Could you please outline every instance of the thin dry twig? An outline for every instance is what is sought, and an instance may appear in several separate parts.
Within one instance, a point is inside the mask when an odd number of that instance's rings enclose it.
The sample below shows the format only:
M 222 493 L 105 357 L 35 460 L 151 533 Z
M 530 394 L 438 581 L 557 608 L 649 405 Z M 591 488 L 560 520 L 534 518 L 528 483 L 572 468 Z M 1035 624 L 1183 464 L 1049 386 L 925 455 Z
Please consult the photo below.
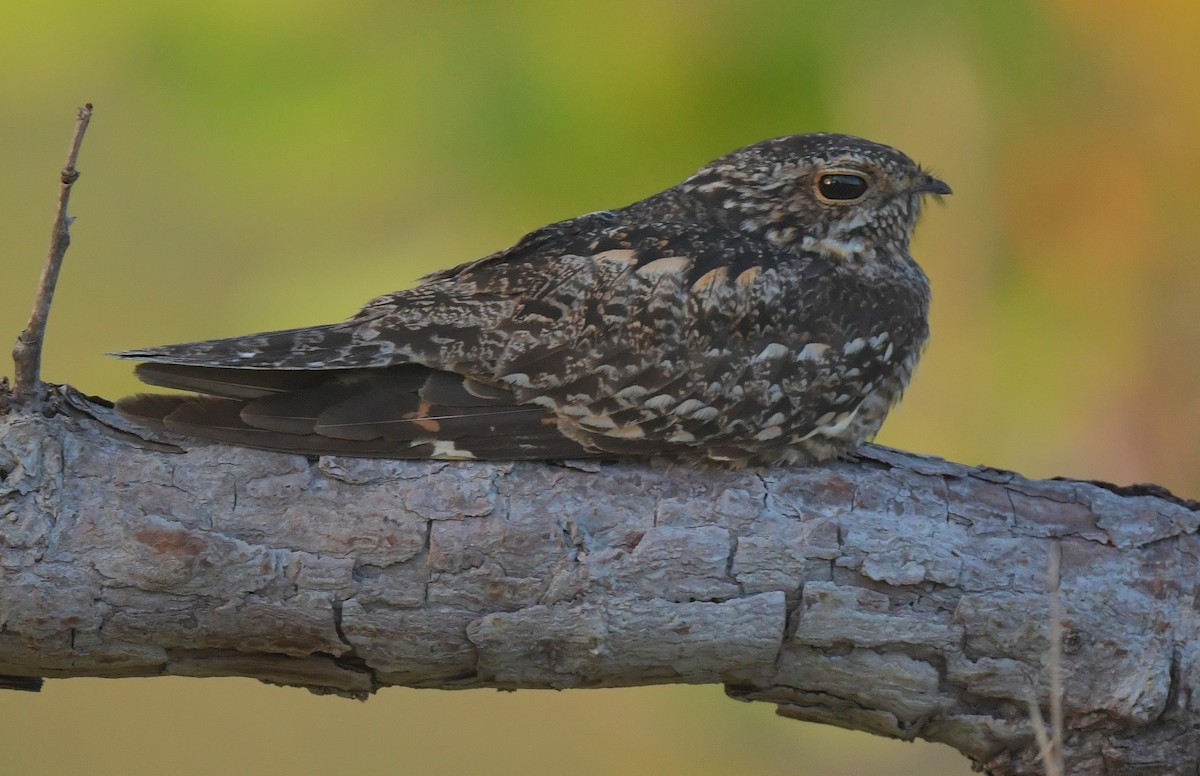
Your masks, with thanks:
M 1060 541 L 1053 541 L 1050 545 L 1047 576 L 1049 600 L 1049 668 L 1051 689 L 1050 696 L 1050 721 L 1054 747 L 1053 752 L 1053 773 L 1064 774 L 1064 721 L 1063 698 L 1064 687 L 1062 657 L 1062 647 L 1063 633 L 1060 598 L 1061 559 L 1062 551 Z
M 1046 731 L 1045 722 L 1035 695 L 1031 693 L 1027 701 L 1035 736 L 1038 744 L 1040 756 L 1047 776 L 1063 776 L 1062 769 L 1056 769 L 1056 761 L 1053 743 Z
M 1047 571 L 1048 613 L 1048 666 L 1050 682 L 1050 734 L 1046 733 L 1046 726 L 1035 695 L 1031 694 L 1028 701 L 1029 711 L 1046 776 L 1065 776 L 1064 751 L 1064 716 L 1063 705 L 1062 632 L 1060 595 L 1061 561 L 1061 544 L 1055 540 L 1050 546 Z
M 69 229 L 73 219 L 66 214 L 71 190 L 79 175 L 76 165 L 83 137 L 92 116 L 93 106 L 88 103 L 77 110 L 76 126 L 65 164 L 61 172 L 59 198 L 48 255 L 39 283 L 29 321 L 17 339 L 13 350 L 14 370 L 13 395 L 19 398 L 31 398 L 37 394 L 41 386 L 40 374 L 41 354 L 48 316 L 61 266 L 70 241 Z

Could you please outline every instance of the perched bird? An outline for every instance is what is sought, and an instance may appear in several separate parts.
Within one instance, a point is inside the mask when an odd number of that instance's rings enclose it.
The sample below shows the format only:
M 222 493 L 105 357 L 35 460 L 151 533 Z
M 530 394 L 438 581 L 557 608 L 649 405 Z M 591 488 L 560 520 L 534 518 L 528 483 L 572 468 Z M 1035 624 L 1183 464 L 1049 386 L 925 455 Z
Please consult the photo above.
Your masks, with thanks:
M 347 322 L 117 353 L 141 361 L 136 374 L 145 382 L 200 395 L 133 395 L 116 406 L 127 418 L 182 434 L 268 450 L 373 457 L 507 460 L 653 456 L 736 465 L 814 462 L 850 452 L 873 436 L 907 385 L 928 336 L 929 281 L 908 252 L 924 194 L 947 195 L 952 190 L 895 148 L 840 134 L 804 134 L 758 142 L 715 160 L 676 186 L 620 209 L 592 213 L 539 228 L 504 251 L 424 277 L 416 287 L 375 298 Z

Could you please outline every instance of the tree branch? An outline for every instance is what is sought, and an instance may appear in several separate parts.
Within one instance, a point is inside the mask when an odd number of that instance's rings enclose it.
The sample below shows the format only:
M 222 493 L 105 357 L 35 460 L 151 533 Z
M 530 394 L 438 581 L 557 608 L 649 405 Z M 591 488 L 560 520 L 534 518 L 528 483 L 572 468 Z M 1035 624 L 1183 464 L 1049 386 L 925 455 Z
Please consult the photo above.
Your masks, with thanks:
M 611 463 L 580 469 L 552 465 L 380 461 L 273 454 L 145 434 L 67 387 L 50 392 L 50 410 L 0 416 L 0 674 L 17 677 L 190 675 L 243 676 L 361 698 L 386 684 L 425 687 L 594 687 L 676 682 L 725 684 L 732 697 L 777 703 L 781 714 L 894 736 L 944 741 L 996 774 L 1039 774 L 1038 747 L 1024 699 L 1049 684 L 1046 558 L 1059 542 L 1066 768 L 1072 774 L 1191 773 L 1200 761 L 1200 646 L 1196 601 L 1200 572 L 1200 506 L 1149 488 L 1118 489 L 1073 481 L 1041 481 L 871 446 L 857 463 L 754 472 Z
M 84 134 L 91 120 L 93 105 L 89 102 L 77 110 L 76 126 L 66 161 L 60 175 L 60 192 L 53 226 L 50 246 L 38 287 L 29 321 L 17 340 L 13 349 L 14 371 L 13 397 L 23 400 L 36 396 L 41 386 L 40 377 L 41 353 L 49 312 L 62 263 L 70 243 L 70 226 L 73 220 L 67 213 L 71 190 L 79 175 L 76 165 Z

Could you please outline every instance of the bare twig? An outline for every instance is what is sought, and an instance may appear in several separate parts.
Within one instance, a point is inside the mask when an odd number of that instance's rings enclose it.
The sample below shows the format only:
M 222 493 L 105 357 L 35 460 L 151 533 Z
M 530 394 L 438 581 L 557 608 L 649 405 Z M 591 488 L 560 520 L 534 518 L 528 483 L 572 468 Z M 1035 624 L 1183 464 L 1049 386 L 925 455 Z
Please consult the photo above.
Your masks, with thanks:
M 1061 544 L 1055 540 L 1050 546 L 1047 571 L 1047 591 L 1049 595 L 1048 614 L 1048 664 L 1050 684 L 1049 708 L 1050 712 L 1050 734 L 1046 733 L 1046 726 L 1035 695 L 1031 694 L 1028 701 L 1029 711 L 1046 776 L 1063 776 L 1065 772 L 1064 755 L 1064 731 L 1061 608 L 1060 604 Z
M 70 242 L 69 228 L 73 219 L 66 214 L 71 190 L 79 175 L 76 165 L 83 137 L 92 116 L 93 106 L 88 103 L 77 110 L 76 128 L 65 164 L 61 172 L 59 198 L 49 250 L 28 324 L 17 339 L 13 352 L 14 366 L 14 395 L 19 398 L 28 398 L 36 395 L 41 385 L 40 376 L 41 351 L 49 312 L 62 262 Z
M 1049 600 L 1049 623 L 1048 628 L 1049 646 L 1050 700 L 1050 720 L 1053 743 L 1052 757 L 1047 763 L 1047 773 L 1053 776 L 1061 776 L 1064 772 L 1064 719 L 1063 702 L 1064 684 L 1062 660 L 1062 630 L 1060 596 L 1061 562 L 1062 550 L 1060 541 L 1051 541 L 1048 560 L 1047 581 Z
M 1054 745 L 1046 731 L 1045 723 L 1035 694 L 1031 692 L 1027 701 L 1031 720 L 1038 745 L 1040 756 L 1046 776 L 1063 776 L 1062 771 L 1056 769 L 1055 764 L 1056 760 L 1055 755 Z

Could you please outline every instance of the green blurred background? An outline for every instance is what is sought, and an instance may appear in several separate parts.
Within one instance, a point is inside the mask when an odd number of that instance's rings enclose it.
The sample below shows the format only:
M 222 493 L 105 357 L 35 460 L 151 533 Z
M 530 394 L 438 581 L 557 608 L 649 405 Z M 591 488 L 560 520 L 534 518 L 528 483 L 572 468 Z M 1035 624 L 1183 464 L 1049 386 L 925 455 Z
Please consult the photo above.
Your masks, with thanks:
M 0 336 L 13 338 L 22 326 L 45 249 L 61 165 L 78 103 L 96 103 L 71 209 L 78 218 L 49 329 L 44 376 L 111 398 L 136 390 L 128 366 L 102 356 L 105 351 L 341 319 L 377 293 L 408 285 L 424 272 L 486 254 L 545 222 L 627 203 L 676 182 L 716 155 L 766 137 L 813 130 L 847 131 L 898 146 L 948 179 L 957 193 L 925 216 L 914 250 L 934 283 L 933 340 L 914 384 L 880 437 L 886 444 L 1032 474 L 1159 482 L 1189 496 L 1200 496 L 1200 314 L 1200 52 L 1200 5 L 1188 2 L 758 2 L 454 3 L 218 0 L 145 2 L 8 3 L 0 12 Z M 945 747 L 895 742 L 774 718 L 769 707 L 727 701 L 718 687 L 515 693 L 385 690 L 366 705 L 235 680 L 52 680 L 41 695 L 0 694 L 0 772 L 28 774 L 259 773 L 602 774 L 617 773 L 968 774 L 968 763 Z

